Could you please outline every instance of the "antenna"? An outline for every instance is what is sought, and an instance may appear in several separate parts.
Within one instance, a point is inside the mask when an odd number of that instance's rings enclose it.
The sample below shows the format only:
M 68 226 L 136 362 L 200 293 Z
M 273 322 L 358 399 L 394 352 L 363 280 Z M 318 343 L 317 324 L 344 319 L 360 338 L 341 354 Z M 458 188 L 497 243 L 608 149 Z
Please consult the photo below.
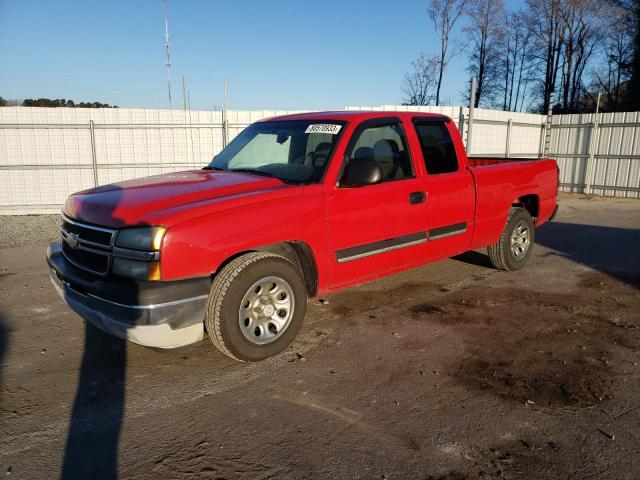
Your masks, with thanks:
M 170 50 L 169 38 L 168 23 L 168 0 L 164 0 L 164 15 L 165 31 L 164 35 L 165 41 L 164 46 L 166 50 L 166 61 L 165 65 L 167 70 L 168 90 L 168 98 L 169 108 L 172 109 L 171 84 L 171 73 Z

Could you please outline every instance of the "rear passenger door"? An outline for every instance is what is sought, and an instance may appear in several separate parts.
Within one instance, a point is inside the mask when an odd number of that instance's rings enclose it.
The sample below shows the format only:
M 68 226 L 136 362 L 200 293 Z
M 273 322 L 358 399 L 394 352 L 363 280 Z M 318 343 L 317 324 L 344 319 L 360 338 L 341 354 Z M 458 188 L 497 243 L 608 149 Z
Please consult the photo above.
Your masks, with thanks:
M 426 171 L 424 186 L 427 198 L 428 258 L 433 259 L 445 258 L 467 251 L 473 231 L 475 203 L 475 192 L 472 174 L 466 167 L 461 167 L 455 148 L 450 129 L 455 128 L 450 121 L 417 117 L 412 120 L 420 146 L 420 152 Z
M 422 179 L 418 178 L 406 137 L 405 128 L 398 118 L 385 118 L 366 121 L 357 127 L 348 143 L 342 170 L 337 179 L 337 184 L 326 189 L 327 218 L 333 267 L 333 287 L 351 284 L 376 277 L 410 264 L 415 264 L 426 244 L 426 205 L 423 194 Z M 365 158 L 373 160 L 380 168 L 382 175 L 380 183 L 356 187 L 342 186 L 340 181 L 348 162 Z

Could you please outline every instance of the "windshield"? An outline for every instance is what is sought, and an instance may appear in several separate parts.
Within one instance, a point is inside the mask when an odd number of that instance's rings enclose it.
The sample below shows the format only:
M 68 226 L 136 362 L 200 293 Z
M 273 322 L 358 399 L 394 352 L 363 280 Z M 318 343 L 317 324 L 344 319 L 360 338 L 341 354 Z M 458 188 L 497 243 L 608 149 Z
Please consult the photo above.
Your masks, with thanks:
M 207 169 L 231 171 L 240 171 L 275 177 L 285 182 L 306 184 L 319 182 L 323 175 L 344 123 L 333 121 L 319 121 L 297 120 L 295 121 L 272 121 L 255 123 L 244 130 L 224 149 L 212 160 Z

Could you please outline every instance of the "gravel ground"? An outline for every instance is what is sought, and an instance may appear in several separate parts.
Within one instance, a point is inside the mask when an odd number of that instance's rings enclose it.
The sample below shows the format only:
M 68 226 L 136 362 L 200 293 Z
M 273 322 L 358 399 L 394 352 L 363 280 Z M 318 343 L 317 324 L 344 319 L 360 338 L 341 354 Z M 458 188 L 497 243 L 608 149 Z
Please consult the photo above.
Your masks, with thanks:
M 0 216 L 0 226 L 0 248 L 4 248 L 21 247 L 46 244 L 56 241 L 59 237 L 59 215 L 21 215 L 17 216 Z
M 120 341 L 86 325 L 60 300 L 50 284 L 43 256 L 47 241 L 57 235 L 53 218 L 47 227 L 38 216 L 17 221 L 34 223 L 25 230 L 39 234 L 28 247 L 0 248 L 0 471 L 9 479 L 94 478 L 161 479 L 389 479 L 455 480 L 578 479 L 638 480 L 640 468 L 640 201 L 592 200 L 562 196 L 559 218 L 536 231 L 536 246 L 529 264 L 520 272 L 506 273 L 490 268 L 485 252 L 473 252 L 377 281 L 310 301 L 304 326 L 290 350 L 258 364 L 240 364 L 218 353 L 209 340 L 178 351 L 156 351 Z

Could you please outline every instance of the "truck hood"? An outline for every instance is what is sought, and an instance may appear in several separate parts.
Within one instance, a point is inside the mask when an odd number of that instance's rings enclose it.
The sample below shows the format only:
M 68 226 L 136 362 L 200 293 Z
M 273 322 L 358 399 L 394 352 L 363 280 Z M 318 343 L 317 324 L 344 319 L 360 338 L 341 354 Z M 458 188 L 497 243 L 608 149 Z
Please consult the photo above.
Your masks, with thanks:
M 160 225 L 168 227 L 186 220 L 244 204 L 286 197 L 302 193 L 302 187 L 287 185 L 277 179 L 243 173 L 198 170 L 163 174 L 103 186 L 75 193 L 68 198 L 63 211 L 68 217 L 89 223 L 116 228 L 138 225 Z

